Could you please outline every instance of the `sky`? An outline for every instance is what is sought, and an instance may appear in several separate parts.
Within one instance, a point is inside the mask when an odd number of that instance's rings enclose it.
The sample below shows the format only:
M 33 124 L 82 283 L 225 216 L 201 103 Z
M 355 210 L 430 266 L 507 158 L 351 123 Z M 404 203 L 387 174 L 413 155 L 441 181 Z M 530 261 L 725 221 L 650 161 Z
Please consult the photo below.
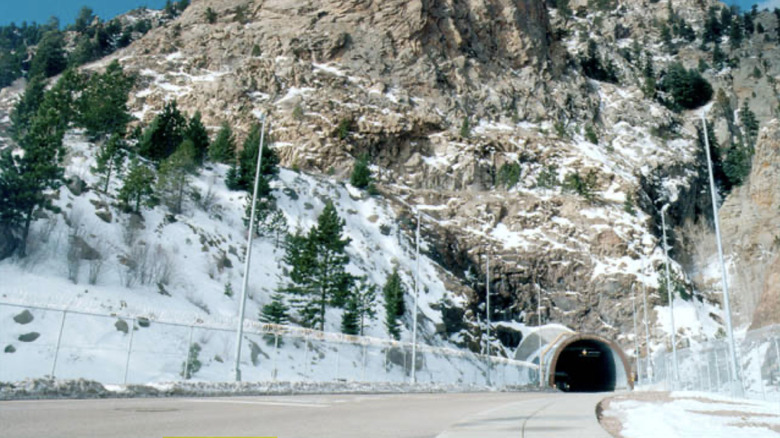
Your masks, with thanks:
M 6 25 L 12 22 L 19 24 L 23 21 L 31 22 L 46 23 L 52 15 L 58 17 L 63 26 L 73 22 L 82 6 L 90 6 L 98 16 L 105 20 L 110 19 L 119 14 L 143 6 L 158 9 L 165 5 L 165 0 L 51 0 L 0 0 L 0 25 Z

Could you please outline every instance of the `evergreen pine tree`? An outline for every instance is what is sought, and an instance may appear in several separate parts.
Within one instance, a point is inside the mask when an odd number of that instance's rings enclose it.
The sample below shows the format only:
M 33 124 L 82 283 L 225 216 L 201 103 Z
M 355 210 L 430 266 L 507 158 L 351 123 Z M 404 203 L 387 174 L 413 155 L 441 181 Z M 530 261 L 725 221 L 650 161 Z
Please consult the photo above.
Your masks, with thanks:
M 387 279 L 383 288 L 384 306 L 386 315 L 385 324 L 389 335 L 396 340 L 400 338 L 400 327 L 399 320 L 403 315 L 405 311 L 404 296 L 404 290 L 397 267 Z
M 156 161 L 162 160 L 174 153 L 183 140 L 185 130 L 187 126 L 187 122 L 185 118 L 178 109 L 175 100 L 165 104 L 162 112 L 158 114 L 144 133 L 139 145 L 139 153 L 144 157 Z
M 126 127 L 131 118 L 127 105 L 129 94 L 135 82 L 134 78 L 124 73 L 123 69 L 117 61 L 113 61 L 107 67 L 104 73 L 94 75 L 87 83 L 80 100 L 80 125 L 86 128 L 88 135 L 93 138 L 97 138 L 114 134 L 125 135 Z
M 12 125 L 11 132 L 14 139 L 18 141 L 25 136 L 31 124 L 33 118 L 37 112 L 44 98 L 45 84 L 43 76 L 39 75 L 37 76 L 32 76 L 27 85 L 24 93 L 13 109 L 10 116 Z
M 275 202 L 276 200 L 272 192 L 268 179 L 262 175 L 258 181 L 258 189 L 257 198 L 255 206 L 255 222 L 254 231 L 256 236 L 263 236 L 273 231 L 269 226 L 273 213 L 277 210 Z M 245 211 L 243 219 L 244 224 L 248 229 L 251 216 L 252 192 L 247 193 L 245 204 Z
M 729 35 L 730 45 L 732 49 L 740 47 L 744 36 L 743 29 L 744 27 L 739 15 L 736 15 L 730 28 Z
M 317 225 L 310 230 L 306 237 L 299 233 L 289 237 L 285 261 L 291 267 L 290 278 L 291 282 L 285 290 L 295 296 L 295 301 L 299 306 L 304 323 L 310 327 L 317 327 L 323 331 L 325 320 L 325 311 L 328 305 L 340 307 L 345 306 L 354 278 L 346 272 L 346 266 L 350 261 L 345 249 L 350 242 L 350 238 L 342 238 L 345 221 L 340 218 L 332 202 L 328 202 L 318 218 Z
M 369 283 L 367 278 L 363 277 L 352 294 L 348 299 L 348 303 L 353 302 L 352 306 L 357 310 L 359 325 L 359 335 L 363 337 L 366 324 L 376 318 L 376 310 L 375 308 L 377 296 L 377 289 L 376 285 Z
M 365 189 L 372 183 L 372 179 L 368 161 L 368 155 L 364 154 L 358 158 L 355 163 L 350 178 L 350 184 L 359 189 Z
M 193 143 L 195 154 L 194 159 L 198 165 L 202 164 L 208 152 L 209 146 L 209 137 L 206 129 L 202 122 L 200 113 L 198 110 L 190 120 L 185 133 L 185 138 L 189 139 Z
M 242 150 L 239 155 L 237 171 L 228 182 L 228 187 L 235 190 L 245 190 L 252 191 L 253 187 L 257 165 L 259 145 L 261 137 L 260 125 L 255 124 L 245 141 Z M 278 174 L 279 158 L 274 149 L 269 147 L 268 135 L 264 137 L 263 153 L 261 167 L 261 176 L 274 177 Z
M 64 48 L 65 46 L 63 33 L 57 30 L 52 30 L 43 35 L 38 45 L 37 51 L 31 62 L 29 74 L 30 77 L 41 76 L 46 78 L 55 76 L 64 71 L 67 66 L 67 61 Z
M 721 154 L 721 149 L 716 138 L 712 124 L 708 120 L 706 123 L 708 141 L 710 146 L 710 153 L 712 164 L 713 176 L 720 189 L 727 193 L 731 190 L 732 186 L 730 180 L 726 175 L 723 168 L 723 160 Z M 698 150 L 704 150 L 705 144 L 703 131 L 700 125 L 698 123 L 696 127 L 697 133 Z M 706 166 L 706 162 L 702 164 Z
M 157 182 L 157 194 L 164 204 L 175 214 L 180 214 L 183 210 L 183 206 L 184 196 L 189 185 L 190 175 L 196 166 L 195 159 L 195 149 L 192 141 L 188 139 L 183 141 L 177 150 L 169 157 L 162 162 L 160 166 Z
M 122 139 L 118 134 L 114 134 L 100 149 L 96 157 L 96 166 L 91 170 L 100 176 L 100 183 L 102 192 L 107 193 L 112 176 L 122 171 L 125 159 L 126 152 L 124 143 Z
M 726 61 L 726 54 L 722 50 L 719 43 L 715 42 L 713 49 L 713 57 L 712 61 L 713 65 L 716 69 L 716 70 L 720 70 L 724 68 L 724 65 Z
M 720 21 L 718 17 L 718 7 L 712 6 L 708 11 L 707 18 L 706 16 L 703 32 L 703 43 L 719 42 L 722 34 L 722 29 Z
M 150 199 L 154 193 L 153 186 L 155 180 L 153 171 L 146 166 L 140 163 L 138 159 L 134 158 L 130 164 L 128 172 L 124 179 L 124 183 L 118 194 L 118 198 L 125 209 L 129 211 L 139 212 L 141 203 Z
M 358 335 L 360 331 L 359 303 L 351 295 L 345 304 L 344 311 L 342 315 L 341 328 L 341 332 L 348 335 Z
M 745 33 L 748 38 L 753 34 L 755 29 L 754 24 L 753 16 L 749 13 L 745 13 L 743 16 L 743 24 Z M 780 35 L 780 26 L 778 26 L 778 32 Z
M 229 125 L 225 122 L 221 127 L 214 142 L 209 147 L 208 152 L 210 160 L 216 163 L 228 163 L 235 162 L 235 142 L 232 131 Z
M 723 165 L 723 171 L 730 185 L 736 187 L 742 185 L 750 174 L 752 159 L 752 150 L 747 146 L 737 142 L 728 149 Z
M 6 227 L 20 229 L 20 241 L 19 254 L 21 258 L 27 255 L 26 247 L 31 224 L 35 213 L 42 208 L 52 209 L 51 200 L 46 197 L 46 190 L 58 188 L 63 182 L 64 170 L 61 165 L 65 152 L 62 142 L 65 131 L 58 113 L 44 102 L 31 120 L 29 129 L 20 140 L 20 145 L 24 153 L 20 155 L 14 155 L 8 147 L 0 157 L 0 220 Z
M 283 295 L 279 293 L 274 293 L 272 296 L 272 301 L 262 307 L 259 317 L 259 321 L 267 324 L 286 325 L 289 321 L 289 307 L 285 304 Z
M 742 126 L 744 134 L 746 145 L 745 145 L 749 150 L 753 151 L 759 130 L 759 123 L 754 112 L 752 112 L 749 106 L 749 101 L 747 98 L 743 104 L 742 108 L 740 110 L 740 122 Z

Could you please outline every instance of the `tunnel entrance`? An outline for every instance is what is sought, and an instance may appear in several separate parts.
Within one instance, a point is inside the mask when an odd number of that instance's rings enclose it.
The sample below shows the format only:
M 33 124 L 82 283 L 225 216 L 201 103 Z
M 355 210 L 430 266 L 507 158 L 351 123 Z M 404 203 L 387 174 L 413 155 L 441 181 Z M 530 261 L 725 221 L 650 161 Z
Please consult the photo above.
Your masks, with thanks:
M 566 346 L 561 352 L 554 370 L 555 385 L 563 391 L 578 392 L 599 392 L 614 391 L 616 384 L 616 377 L 615 362 L 610 348 L 602 343 L 594 340 L 580 340 Z
M 572 392 L 607 392 L 619 389 L 629 389 L 633 387 L 629 362 L 620 347 L 608 340 L 597 335 L 585 334 L 577 334 L 560 339 L 552 349 L 554 352 L 548 366 L 548 384 L 563 391 Z

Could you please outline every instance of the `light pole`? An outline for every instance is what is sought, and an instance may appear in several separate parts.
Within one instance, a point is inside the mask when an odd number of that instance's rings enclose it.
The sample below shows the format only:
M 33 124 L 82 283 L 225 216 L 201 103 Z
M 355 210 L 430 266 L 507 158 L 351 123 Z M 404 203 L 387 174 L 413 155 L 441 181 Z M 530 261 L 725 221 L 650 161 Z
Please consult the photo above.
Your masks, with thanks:
M 732 383 L 732 395 L 736 396 L 741 395 L 743 388 L 736 357 L 736 348 L 734 339 L 728 288 L 727 275 L 724 259 L 720 229 L 715 187 L 708 136 L 705 116 L 703 111 L 701 115 L 709 177 L 713 215 L 719 258 L 722 274 L 721 278 L 725 308 L 724 310 L 727 328 L 730 359 L 736 381 Z
M 487 382 L 489 387 L 491 384 L 491 369 L 492 363 L 490 357 L 490 333 L 491 325 L 490 302 L 490 265 L 489 261 L 490 259 L 489 251 L 486 251 L 486 289 L 487 333 L 487 371 Z
M 541 327 L 542 327 L 541 300 L 541 287 L 537 283 L 536 278 L 534 273 L 534 285 L 537 290 L 537 302 L 538 324 L 538 330 L 537 334 L 539 341 L 539 382 L 540 388 L 544 388 L 544 379 L 545 375 L 543 361 L 543 347 Z
M 671 338 L 673 354 L 674 377 L 673 386 L 675 386 L 679 379 L 679 373 L 677 353 L 676 342 L 676 332 L 674 314 L 674 298 L 672 292 L 672 288 L 670 276 L 669 259 L 667 243 L 667 239 L 665 217 L 665 213 L 669 206 L 668 202 L 661 210 L 663 234 L 663 246 L 665 258 L 665 270 L 666 276 L 667 294 L 670 307 L 671 323 Z
M 419 273 L 420 269 L 420 256 L 419 252 L 420 240 L 420 212 L 418 208 L 417 213 L 416 246 L 416 267 L 415 290 L 413 317 L 413 332 L 412 359 L 411 382 L 416 384 L 416 357 L 417 335 L 417 321 L 418 309 L 419 287 L 420 277 Z
M 634 337 L 635 345 L 636 369 L 637 381 L 639 381 L 641 376 L 640 367 L 640 356 L 638 340 L 639 335 L 637 329 L 636 306 L 636 297 L 635 284 L 632 284 L 632 288 L 633 320 Z
M 646 372 L 647 380 L 652 382 L 653 376 L 652 362 L 651 357 L 648 315 L 646 282 L 644 280 L 642 283 L 643 295 L 645 336 L 646 338 Z M 643 253 L 642 264 L 643 276 L 646 276 L 646 260 Z
M 243 332 L 243 323 L 245 315 L 247 290 L 248 286 L 252 244 L 254 229 L 256 204 L 257 198 L 262 159 L 262 154 L 264 143 L 264 135 L 266 123 L 266 116 L 262 115 L 262 121 L 261 136 L 258 151 L 257 165 L 253 192 L 252 201 L 245 259 L 244 274 L 242 288 L 236 340 L 235 357 L 235 381 L 240 383 L 241 379 L 240 363 L 241 347 L 241 343 Z

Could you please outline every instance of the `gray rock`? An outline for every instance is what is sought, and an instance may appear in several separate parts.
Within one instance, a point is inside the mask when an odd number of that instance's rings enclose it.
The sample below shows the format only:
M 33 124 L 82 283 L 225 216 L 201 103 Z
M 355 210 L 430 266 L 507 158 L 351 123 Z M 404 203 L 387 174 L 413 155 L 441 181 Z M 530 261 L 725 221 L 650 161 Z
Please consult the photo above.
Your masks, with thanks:
M 24 334 L 23 334 L 18 337 L 18 340 L 22 342 L 33 342 L 39 338 L 40 337 L 40 333 L 36 332 L 32 332 Z
M 121 332 L 125 334 L 128 334 L 129 330 L 129 326 L 127 322 L 122 319 L 118 319 L 114 325 L 115 325 L 116 330 Z
M 28 311 L 30 310 L 25 309 L 24 311 L 18 314 L 13 318 L 16 323 L 23 325 L 28 324 L 34 320 L 34 316 Z

